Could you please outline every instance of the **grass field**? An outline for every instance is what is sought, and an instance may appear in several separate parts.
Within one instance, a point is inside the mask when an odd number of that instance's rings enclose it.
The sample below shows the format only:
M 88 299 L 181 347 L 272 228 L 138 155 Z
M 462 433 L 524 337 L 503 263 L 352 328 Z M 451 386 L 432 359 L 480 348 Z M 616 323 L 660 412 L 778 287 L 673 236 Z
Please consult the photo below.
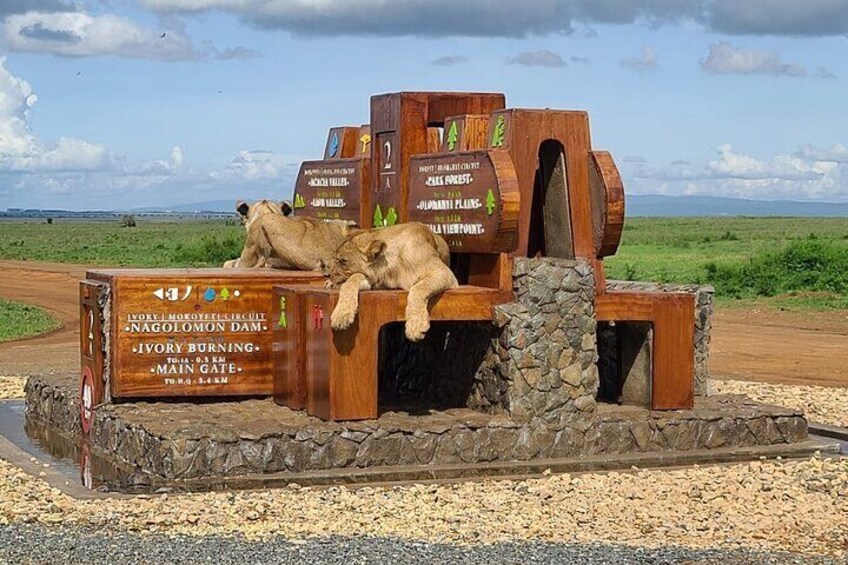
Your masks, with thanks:
M 848 218 L 735 218 L 632 218 L 627 221 L 622 244 L 617 255 L 606 260 L 608 276 L 612 278 L 686 283 L 691 282 L 715 284 L 720 299 L 751 299 L 760 296 L 775 296 L 779 306 L 806 308 L 848 308 Z M 66 262 L 105 266 L 109 265 L 163 267 L 186 266 L 216 266 L 240 253 L 244 228 L 231 222 L 157 222 L 140 220 L 136 228 L 121 228 L 119 222 L 58 221 L 52 224 L 16 221 L 0 221 L 0 258 Z
M 59 322 L 42 309 L 31 305 L 0 299 L 0 342 L 19 339 L 44 333 L 59 328 Z

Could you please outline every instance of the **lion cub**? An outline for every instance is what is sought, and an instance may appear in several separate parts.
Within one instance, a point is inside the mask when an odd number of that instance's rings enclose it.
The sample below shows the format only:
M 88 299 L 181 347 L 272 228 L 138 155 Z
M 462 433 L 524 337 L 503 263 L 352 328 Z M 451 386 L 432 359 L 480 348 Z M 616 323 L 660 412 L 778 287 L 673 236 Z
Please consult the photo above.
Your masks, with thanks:
M 409 291 L 406 312 L 405 336 L 412 341 L 421 341 L 430 325 L 427 307 L 430 298 L 448 289 L 458 286 L 458 282 L 448 266 L 449 250 L 446 242 L 423 224 L 412 222 L 379 229 L 363 230 L 350 235 L 337 249 L 330 264 L 326 266 L 324 272 L 329 277 L 328 286 L 340 289 L 338 302 L 331 315 L 331 327 L 336 330 L 346 329 L 352 324 L 357 314 L 359 294 L 360 290 L 379 289 L 401 289 Z

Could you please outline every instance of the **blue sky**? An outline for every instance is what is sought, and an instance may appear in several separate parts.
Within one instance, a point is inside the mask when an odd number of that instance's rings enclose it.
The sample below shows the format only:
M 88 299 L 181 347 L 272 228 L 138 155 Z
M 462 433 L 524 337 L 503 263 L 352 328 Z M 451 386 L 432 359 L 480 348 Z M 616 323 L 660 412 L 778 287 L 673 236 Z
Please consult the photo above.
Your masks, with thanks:
M 628 193 L 693 194 L 768 199 L 848 201 L 848 38 L 848 0 L 525 0 L 521 2 L 412 0 L 2 0 L 0 12 L 0 207 L 124 208 L 227 199 L 290 196 L 299 161 L 320 156 L 329 126 L 366 123 L 371 94 L 402 90 L 488 90 L 505 92 L 508 106 L 590 110 L 594 147 L 611 150 L 622 172 Z

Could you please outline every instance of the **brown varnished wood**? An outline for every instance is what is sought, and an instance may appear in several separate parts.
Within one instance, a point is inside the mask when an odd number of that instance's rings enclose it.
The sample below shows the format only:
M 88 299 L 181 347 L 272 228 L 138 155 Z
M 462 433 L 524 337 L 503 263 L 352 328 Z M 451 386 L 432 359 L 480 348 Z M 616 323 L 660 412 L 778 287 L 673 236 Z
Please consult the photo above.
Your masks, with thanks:
M 103 347 L 103 331 L 101 319 L 102 312 L 99 302 L 99 297 L 105 285 L 103 282 L 88 279 L 80 282 L 80 335 L 81 371 L 89 370 L 92 376 L 93 388 L 93 405 L 96 406 L 104 402 L 106 396 L 105 392 L 104 369 L 105 361 Z
M 325 220 L 345 220 L 354 222 L 359 226 L 368 226 L 367 219 L 369 201 L 362 198 L 371 198 L 368 188 L 370 184 L 371 166 L 370 158 L 351 158 L 314 161 L 303 161 L 295 183 L 294 203 L 296 215 Z
M 357 136 L 357 141 L 356 150 L 353 157 L 358 158 L 368 157 L 370 160 L 371 152 L 371 131 L 370 124 L 365 124 L 360 127 Z M 370 191 L 370 187 L 367 187 L 367 191 Z
M 485 148 L 488 146 L 487 139 L 489 119 L 489 115 L 473 114 L 453 116 L 446 118 L 442 139 L 441 152 L 459 152 Z M 449 131 L 453 123 L 456 123 L 457 134 L 457 138 L 453 148 L 449 147 L 448 137 Z
M 652 356 L 652 410 L 685 409 L 693 407 L 694 388 L 694 296 L 688 293 L 629 292 L 608 292 L 596 297 L 595 308 L 597 321 L 642 321 L 652 323 L 654 332 Z
M 440 151 L 442 143 L 441 138 L 441 133 L 439 127 L 428 127 L 426 131 L 427 131 L 427 153 L 437 153 Z
M 282 287 L 277 291 L 294 297 L 306 306 L 305 352 L 306 362 L 302 372 L 293 378 L 287 374 L 278 373 L 276 377 L 279 381 L 277 397 L 281 398 L 290 394 L 280 388 L 305 382 L 307 391 L 307 409 L 309 414 L 327 420 L 359 420 L 377 418 L 378 341 L 379 331 L 387 322 L 404 321 L 408 292 L 388 290 L 361 292 L 359 299 L 359 313 L 353 325 L 346 330 L 334 332 L 330 327 L 330 315 L 338 299 L 338 291 L 319 288 L 293 287 Z M 450 290 L 432 299 L 429 306 L 431 320 L 492 320 L 494 306 L 512 300 L 512 290 L 462 286 Z M 323 324 L 316 324 L 312 315 L 318 307 L 323 313 Z
M 598 258 L 614 255 L 619 247 L 624 225 L 625 211 L 625 197 L 622 180 L 610 153 L 605 151 L 592 151 L 589 155 L 590 188 L 592 204 L 593 230 L 596 254 Z
M 401 223 L 407 220 L 409 161 L 412 155 L 429 152 L 427 128 L 443 126 L 447 117 L 462 114 L 487 114 L 504 107 L 505 101 L 503 94 L 490 93 L 401 92 L 374 96 L 371 100 L 372 156 L 372 199 L 370 215 L 373 219 L 375 207 L 379 205 L 382 213 L 387 215 L 389 208 L 394 208 Z M 387 155 L 386 142 L 392 146 L 391 154 Z
M 330 160 L 351 158 L 356 155 L 360 128 L 359 126 L 344 126 L 342 127 L 335 127 L 330 129 L 325 147 L 323 160 Z M 330 151 L 334 134 L 338 135 L 339 145 L 335 155 L 330 155 Z
M 505 252 L 498 254 L 472 254 L 468 256 L 467 285 L 497 289 L 511 293 L 512 289 L 513 258 Z
M 273 286 L 284 283 L 323 284 L 323 277 L 315 272 L 277 271 L 269 269 L 200 269 L 196 270 L 116 269 L 88 272 L 87 279 L 103 281 L 109 285 L 111 293 L 111 396 L 116 399 L 156 397 L 270 395 L 273 391 L 273 371 L 271 349 L 273 338 L 272 316 Z M 236 344 L 243 352 L 189 352 L 191 344 L 206 346 L 210 344 Z M 176 288 L 175 300 L 157 298 L 155 291 Z M 163 373 L 159 368 L 188 367 L 180 374 Z M 241 317 L 253 313 L 256 320 L 245 320 L 234 325 L 230 317 Z M 216 297 L 211 303 L 203 297 L 207 288 L 215 289 Z M 210 324 L 199 330 L 193 325 L 183 328 L 182 323 Z M 164 347 L 167 351 L 146 351 L 147 347 Z M 228 289 L 227 301 L 220 298 L 223 287 Z M 162 323 L 178 323 L 177 327 L 163 326 Z M 136 320 L 140 317 L 154 318 L 145 322 Z M 222 319 L 191 319 L 210 316 Z M 180 360 L 171 363 L 168 358 Z
M 409 220 L 423 223 L 445 239 L 453 253 L 496 253 L 512 251 L 516 246 L 520 201 L 519 188 L 511 160 L 505 152 L 494 150 L 469 151 L 415 156 L 410 161 L 410 185 L 408 206 Z M 480 233 L 452 233 L 453 228 L 478 226 Z M 490 190 L 493 197 L 494 208 L 490 215 L 486 200 Z M 475 209 L 463 208 L 469 202 L 477 202 L 479 207 Z M 433 209 L 426 206 L 437 204 L 440 209 Z M 460 183 L 449 179 L 465 179 Z M 452 207 L 457 203 L 461 203 L 460 207 Z M 448 204 L 451 208 L 440 208 Z
M 533 192 L 538 166 L 538 153 L 542 143 L 548 140 L 557 140 L 564 147 L 573 248 L 575 256 L 590 259 L 595 256 L 590 197 L 588 183 L 588 155 L 591 145 L 587 112 L 578 111 L 540 110 L 524 110 L 510 109 L 493 113 L 489 121 L 489 147 L 505 149 L 512 158 L 523 204 L 533 202 Z M 516 256 L 527 256 L 529 248 L 532 206 L 524 205 L 520 209 Z M 505 130 L 502 144 L 495 145 L 494 133 L 499 126 Z
M 274 325 L 272 352 L 273 352 L 273 398 L 276 403 L 298 411 L 307 407 L 307 384 L 305 380 L 307 314 L 305 301 L 298 297 L 307 287 L 295 287 L 275 287 L 272 314 Z M 281 313 L 285 313 L 285 323 L 281 324 Z

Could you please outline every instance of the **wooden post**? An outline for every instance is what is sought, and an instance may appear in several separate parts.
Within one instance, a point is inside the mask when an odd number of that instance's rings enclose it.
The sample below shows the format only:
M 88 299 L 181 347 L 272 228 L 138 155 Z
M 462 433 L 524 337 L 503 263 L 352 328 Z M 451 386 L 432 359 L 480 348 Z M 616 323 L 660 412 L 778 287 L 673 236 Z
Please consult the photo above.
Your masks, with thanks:
M 407 220 L 409 161 L 413 154 L 423 154 L 428 152 L 428 127 L 443 126 L 447 117 L 463 114 L 487 114 L 504 107 L 505 99 L 501 93 L 450 93 L 402 92 L 372 96 L 371 103 L 372 154 L 373 173 L 372 178 L 371 227 L 383 227 Z

